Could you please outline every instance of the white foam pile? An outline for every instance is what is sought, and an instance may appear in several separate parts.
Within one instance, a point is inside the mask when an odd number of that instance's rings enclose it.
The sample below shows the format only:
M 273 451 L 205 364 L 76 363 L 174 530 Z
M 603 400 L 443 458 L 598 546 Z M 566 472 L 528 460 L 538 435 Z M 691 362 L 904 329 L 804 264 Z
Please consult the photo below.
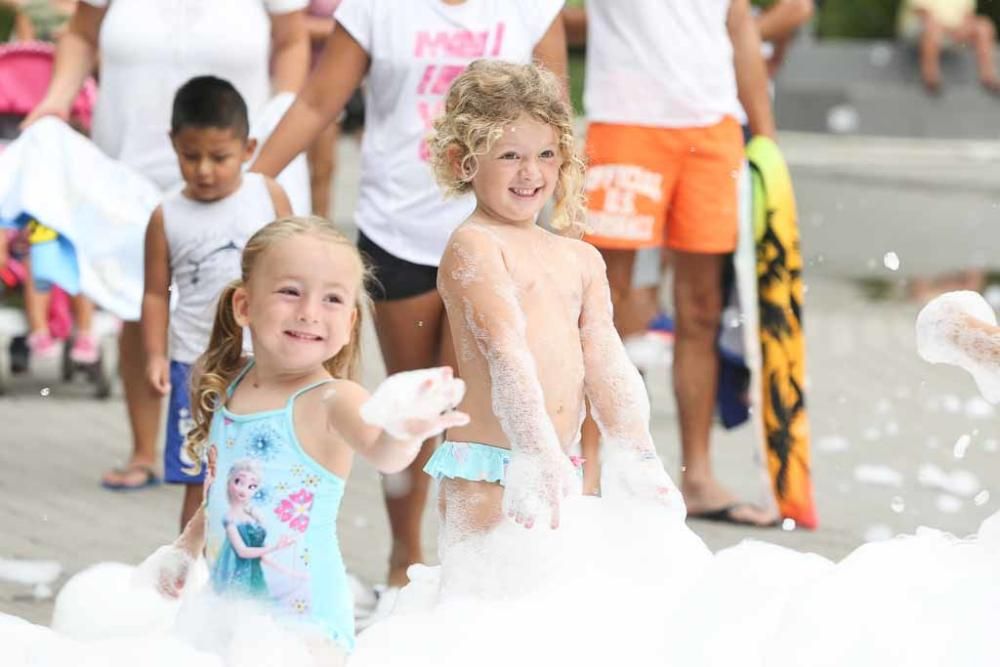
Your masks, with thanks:
M 960 540 L 931 529 L 862 546 L 837 565 L 821 557 L 751 540 L 712 555 L 675 515 L 661 507 L 622 500 L 575 497 L 566 501 L 559 530 L 536 527 L 529 531 L 507 522 L 491 534 L 459 543 L 446 554 L 442 568 L 414 567 L 395 614 L 361 634 L 351 665 L 466 665 L 474 658 L 476 665 L 552 664 L 858 666 L 1000 665 L 1000 642 L 995 641 L 995 621 L 1000 615 L 1000 513 L 983 523 L 978 537 Z M 178 602 L 160 598 L 149 575 L 126 565 L 105 563 L 73 576 L 57 598 L 52 630 L 0 615 L 0 665 L 310 665 L 313 659 L 301 636 L 249 603 L 228 602 L 195 590 L 205 571 L 193 574 L 188 590 Z

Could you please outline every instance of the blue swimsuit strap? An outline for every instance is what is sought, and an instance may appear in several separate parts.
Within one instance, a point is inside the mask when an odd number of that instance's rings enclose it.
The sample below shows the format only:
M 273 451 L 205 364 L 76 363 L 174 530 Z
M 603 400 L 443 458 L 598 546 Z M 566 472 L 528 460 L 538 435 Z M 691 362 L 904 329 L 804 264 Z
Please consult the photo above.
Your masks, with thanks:
M 322 385 L 334 382 L 337 378 L 328 378 L 307 385 L 294 392 L 290 397 L 286 405 L 286 409 L 290 411 L 292 408 L 294 403 L 301 395 Z
M 252 367 L 254 364 L 254 359 L 250 358 L 244 367 L 240 371 L 231 383 L 227 389 L 227 398 L 232 396 L 235 389 Z

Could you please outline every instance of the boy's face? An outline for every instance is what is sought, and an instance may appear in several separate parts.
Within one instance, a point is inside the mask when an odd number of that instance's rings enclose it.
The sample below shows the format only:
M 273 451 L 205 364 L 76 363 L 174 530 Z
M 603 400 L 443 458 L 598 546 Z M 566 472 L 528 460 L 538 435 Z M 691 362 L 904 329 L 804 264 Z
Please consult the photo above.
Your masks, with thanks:
M 210 202 L 226 197 L 236 191 L 240 185 L 243 164 L 252 157 L 257 143 L 253 139 L 243 140 L 232 129 L 208 127 L 184 127 L 171 137 L 172 142 L 186 186 L 184 194 L 195 201 Z

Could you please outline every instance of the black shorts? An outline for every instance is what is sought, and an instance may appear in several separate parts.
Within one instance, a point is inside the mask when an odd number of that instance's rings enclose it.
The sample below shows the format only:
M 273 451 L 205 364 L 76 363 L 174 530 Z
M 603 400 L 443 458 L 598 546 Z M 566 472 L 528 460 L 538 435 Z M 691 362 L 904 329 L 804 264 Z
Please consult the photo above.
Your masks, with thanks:
M 392 301 L 417 296 L 436 289 L 437 267 L 418 264 L 396 257 L 375 243 L 359 230 L 357 246 L 372 270 L 374 279 L 369 291 L 373 301 Z

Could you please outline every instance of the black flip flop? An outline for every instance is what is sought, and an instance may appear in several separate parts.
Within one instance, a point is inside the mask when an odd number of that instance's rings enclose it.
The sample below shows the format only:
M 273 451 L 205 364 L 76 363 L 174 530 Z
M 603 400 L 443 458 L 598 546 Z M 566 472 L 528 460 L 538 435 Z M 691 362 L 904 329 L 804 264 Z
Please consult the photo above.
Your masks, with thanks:
M 113 472 L 122 475 L 130 473 L 134 471 L 138 471 L 144 474 L 143 480 L 138 484 L 111 483 L 104 480 L 101 481 L 101 486 L 108 490 L 119 492 L 128 492 L 141 490 L 156 486 L 160 484 L 160 479 L 150 467 L 145 465 L 130 465 L 128 466 L 114 468 Z
M 780 525 L 780 521 L 778 518 L 773 522 L 761 524 L 739 518 L 734 511 L 743 507 L 753 507 L 761 509 L 751 503 L 743 502 L 735 502 L 717 509 L 696 513 L 689 513 L 687 518 L 690 519 L 729 524 L 731 525 L 762 528 L 772 528 Z

